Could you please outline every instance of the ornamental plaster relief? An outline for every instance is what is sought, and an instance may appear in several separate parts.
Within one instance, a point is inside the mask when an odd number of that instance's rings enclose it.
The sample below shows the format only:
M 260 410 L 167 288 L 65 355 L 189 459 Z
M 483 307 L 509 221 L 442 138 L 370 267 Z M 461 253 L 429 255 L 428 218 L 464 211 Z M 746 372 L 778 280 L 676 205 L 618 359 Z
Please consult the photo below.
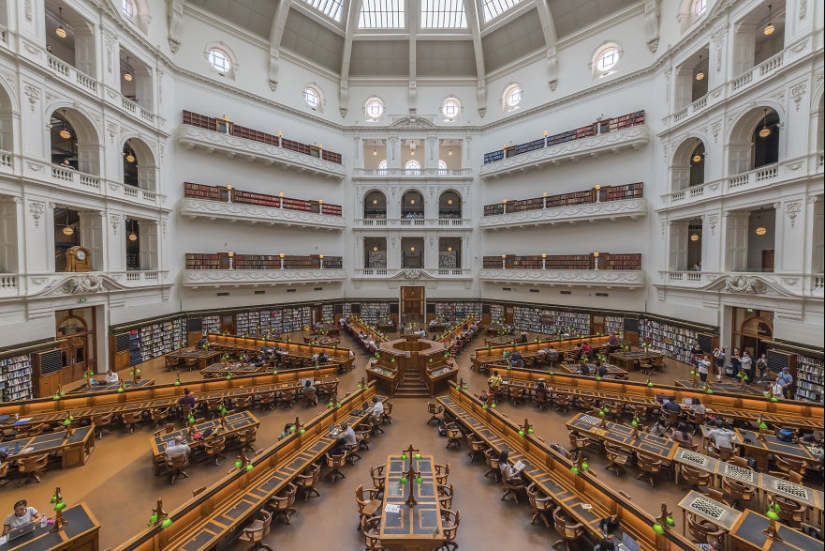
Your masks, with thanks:
M 575 270 L 494 270 L 484 269 L 479 272 L 479 279 L 483 280 L 520 283 L 542 283 L 552 285 L 600 287 L 609 287 L 632 288 L 644 287 L 646 283 L 646 275 L 644 271 L 628 271 L 594 270 L 581 271 Z
M 275 285 L 281 283 L 286 284 L 332 282 L 345 280 L 347 276 L 346 271 L 338 269 L 326 269 L 322 270 L 181 270 L 181 284 L 186 287 L 214 287 L 224 285 Z
M 180 211 L 181 215 L 193 218 L 203 217 L 212 218 L 223 218 L 233 221 L 243 221 L 251 223 L 265 222 L 270 223 L 282 222 L 292 225 L 301 225 L 308 228 L 344 230 L 346 223 L 344 217 L 336 217 L 294 210 L 262 207 L 244 204 L 197 200 L 197 199 L 184 198 L 180 202 Z
M 647 201 L 643 199 L 628 200 L 586 204 L 526 211 L 510 214 L 482 217 L 480 223 L 481 229 L 493 229 L 545 223 L 554 224 L 564 222 L 590 222 L 596 219 L 612 219 L 622 217 L 636 218 L 647 215 L 648 211 Z

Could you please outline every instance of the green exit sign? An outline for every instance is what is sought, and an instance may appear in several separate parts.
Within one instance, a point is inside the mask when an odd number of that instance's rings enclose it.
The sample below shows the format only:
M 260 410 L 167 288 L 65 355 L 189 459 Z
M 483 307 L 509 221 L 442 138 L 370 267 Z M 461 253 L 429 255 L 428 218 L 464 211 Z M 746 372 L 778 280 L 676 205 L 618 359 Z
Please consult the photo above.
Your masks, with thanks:
M 87 299 L 86 297 L 82 297 L 78 299 L 78 303 L 85 303 Z

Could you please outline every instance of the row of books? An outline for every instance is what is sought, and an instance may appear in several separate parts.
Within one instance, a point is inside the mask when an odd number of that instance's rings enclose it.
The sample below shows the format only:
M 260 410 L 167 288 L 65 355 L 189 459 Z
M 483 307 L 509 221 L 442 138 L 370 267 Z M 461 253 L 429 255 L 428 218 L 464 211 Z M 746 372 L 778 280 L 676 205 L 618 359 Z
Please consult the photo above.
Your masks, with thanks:
M 580 204 L 624 200 L 643 197 L 643 182 L 615 186 L 603 186 L 598 190 L 593 188 L 576 192 L 572 192 L 544 197 L 539 197 L 521 200 L 508 200 L 506 204 L 503 202 L 484 206 L 484 216 L 492 216 L 534 210 Z
M 322 264 L 324 269 L 339 269 L 343 267 L 342 257 L 336 256 L 325 256 L 322 261 L 320 255 L 301 256 L 297 255 L 286 255 L 281 259 L 280 254 L 274 255 L 258 255 L 236 254 L 230 257 L 228 253 L 186 253 L 185 258 L 185 267 L 189 270 L 212 270 L 233 268 L 240 270 L 278 270 L 282 268 L 287 269 L 320 269 Z
M 186 334 L 186 319 L 182 317 L 143 326 L 130 330 L 130 364 L 134 365 L 166 354 L 185 346 L 187 341 Z
M 690 350 L 697 341 L 699 335 L 697 331 L 679 326 L 655 321 L 643 317 L 640 321 L 639 333 L 641 339 L 666 356 L 686 363 L 690 361 Z
M 608 334 L 614 333 L 618 335 L 624 332 L 624 318 L 615 316 L 604 316 L 604 333 L 610 335 Z
M 802 399 L 822 403 L 825 392 L 825 367 L 823 367 L 823 360 L 809 356 L 803 355 L 799 355 L 797 358 L 796 376 L 797 380 L 796 393 L 796 400 Z
M 609 119 L 595 122 L 580 128 L 563 132 L 537 140 L 505 148 L 501 150 L 484 154 L 484 165 L 501 160 L 506 157 L 511 157 L 538 149 L 592 136 L 643 124 L 645 121 L 644 110 Z
M 480 320 L 482 307 L 480 302 L 440 302 L 435 304 L 435 313 L 436 317 L 454 320 L 461 320 L 473 315 Z
M 538 308 L 515 306 L 513 310 L 513 326 L 519 330 L 547 334 L 590 335 L 591 317 L 589 313 L 572 312 Z
M 32 399 L 33 395 L 32 390 L 32 368 L 30 355 L 24 354 L 25 355 L 8 356 L 0 359 L 0 393 L 4 402 L 17 400 Z
M 239 138 L 246 139 L 286 149 L 307 155 L 319 157 L 338 164 L 342 164 L 342 158 L 340 154 L 329 151 L 323 150 L 321 148 L 286 139 L 276 135 L 237 125 L 223 118 L 215 118 L 183 110 L 183 124 L 228 134 Z
M 242 204 L 248 204 L 270 208 L 282 208 L 288 210 L 294 210 L 317 213 L 333 216 L 342 216 L 342 206 L 333 204 L 329 204 L 316 200 L 303 200 L 241 190 L 224 186 L 210 186 L 188 182 L 184 182 L 184 189 L 185 197 L 203 200 L 230 202 Z
M 385 302 L 362 302 L 360 305 L 361 311 L 360 315 L 361 320 L 367 323 L 376 323 L 380 320 L 386 319 L 390 317 L 390 304 Z
M 593 269 L 634 271 L 642 269 L 641 253 L 618 254 L 610 253 L 599 253 L 599 255 L 591 254 L 567 255 L 547 255 L 543 258 L 541 255 L 513 256 L 508 255 L 504 257 L 496 256 L 483 256 L 483 267 L 487 269 L 564 270 L 589 270 Z

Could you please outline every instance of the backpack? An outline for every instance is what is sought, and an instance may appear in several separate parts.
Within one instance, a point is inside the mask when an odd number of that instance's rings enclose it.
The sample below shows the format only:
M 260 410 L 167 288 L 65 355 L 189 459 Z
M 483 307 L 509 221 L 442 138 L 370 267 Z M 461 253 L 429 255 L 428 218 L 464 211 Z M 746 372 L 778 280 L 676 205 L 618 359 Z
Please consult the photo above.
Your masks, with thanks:
M 447 435 L 446 424 L 445 426 L 444 422 L 439 422 L 438 427 L 438 435 L 441 437 L 446 437 Z
M 795 434 L 794 430 L 786 429 L 780 429 L 776 434 L 777 438 L 781 441 L 786 442 L 793 442 Z

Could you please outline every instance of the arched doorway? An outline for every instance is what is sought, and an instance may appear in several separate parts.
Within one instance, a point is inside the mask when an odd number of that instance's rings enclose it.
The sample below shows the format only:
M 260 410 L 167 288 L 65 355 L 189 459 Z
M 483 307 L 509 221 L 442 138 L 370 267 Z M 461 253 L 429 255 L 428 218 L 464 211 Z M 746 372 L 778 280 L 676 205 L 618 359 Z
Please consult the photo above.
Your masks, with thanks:
M 60 311 L 56 311 L 56 340 L 61 351 L 61 384 L 67 384 L 82 379 L 84 373 L 90 370 L 95 372 L 95 361 L 94 357 L 95 343 L 95 337 L 94 308 L 82 308 Z
M 756 360 L 761 354 L 766 353 L 769 346 L 774 341 L 773 330 L 774 313 L 769 311 L 741 308 L 735 308 L 734 313 L 733 342 L 734 346 L 738 346 L 742 352 L 747 351 Z

